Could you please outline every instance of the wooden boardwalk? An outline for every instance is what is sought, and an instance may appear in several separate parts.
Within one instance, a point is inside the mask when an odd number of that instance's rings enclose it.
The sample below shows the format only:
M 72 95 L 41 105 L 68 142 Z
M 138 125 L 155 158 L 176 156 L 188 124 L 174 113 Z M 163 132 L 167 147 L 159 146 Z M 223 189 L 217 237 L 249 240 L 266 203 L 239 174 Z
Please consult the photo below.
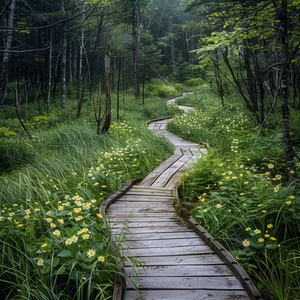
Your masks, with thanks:
M 206 149 L 202 148 L 197 144 L 186 141 L 166 131 L 167 120 L 161 120 L 150 123 L 149 128 L 155 132 L 166 136 L 174 145 L 174 155 L 169 158 L 137 185 L 129 184 L 105 201 L 101 208 L 102 213 L 108 214 L 109 225 L 115 240 L 122 239 L 123 255 L 127 257 L 133 257 L 139 262 L 138 266 L 132 267 L 130 261 L 123 266 L 125 274 L 129 277 L 124 288 L 121 284 L 116 285 L 114 299 L 132 300 L 137 299 L 168 299 L 172 300 L 205 299 L 219 300 L 232 299 L 260 299 L 259 293 L 248 276 L 231 255 L 200 226 L 193 218 L 189 217 L 186 221 L 189 225 L 184 224 L 177 216 L 172 201 L 177 195 L 177 189 L 180 174 L 189 168 L 189 164 L 206 153 Z

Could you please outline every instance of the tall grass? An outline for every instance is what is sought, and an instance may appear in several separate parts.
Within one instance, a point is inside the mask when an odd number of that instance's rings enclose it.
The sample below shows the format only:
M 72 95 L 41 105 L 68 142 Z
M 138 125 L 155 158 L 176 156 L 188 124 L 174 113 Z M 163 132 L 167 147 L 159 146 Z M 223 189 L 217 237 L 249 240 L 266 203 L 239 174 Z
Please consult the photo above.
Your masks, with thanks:
M 30 300 L 53 299 L 74 299 L 78 300 L 95 299 L 111 299 L 115 277 L 122 277 L 119 267 L 124 259 L 119 243 L 112 244 L 111 236 L 105 234 L 107 230 L 103 217 L 99 213 L 99 208 L 103 200 L 122 186 L 130 178 L 144 177 L 171 154 L 172 148 L 166 140 L 150 133 L 146 125 L 147 116 L 140 115 L 135 119 L 136 112 L 139 108 L 131 111 L 123 110 L 121 121 L 112 123 L 108 134 L 97 135 L 94 126 L 84 117 L 78 120 L 71 119 L 66 123 L 64 117 L 52 127 L 48 122 L 32 125 L 27 121 L 32 131 L 33 139 L 19 138 L 0 144 L 9 159 L 0 177 L 0 275 L 1 299 L 26 299 Z M 128 106 L 139 106 L 135 103 L 130 105 L 128 99 Z
M 195 105 L 197 109 L 186 116 L 176 116 L 169 123 L 168 128 L 174 133 L 199 143 L 206 141 L 209 145 L 208 154 L 197 162 L 192 170 L 183 176 L 180 191 L 182 205 L 190 209 L 195 219 L 211 233 L 214 237 L 222 242 L 243 265 L 257 283 L 264 295 L 280 300 L 297 299 L 299 295 L 299 285 L 300 275 L 299 271 L 300 259 L 299 254 L 300 240 L 299 236 L 300 224 L 299 218 L 300 206 L 299 181 L 287 184 L 283 150 L 281 142 L 281 128 L 274 127 L 278 122 L 278 115 L 270 117 L 269 124 L 273 124 L 273 129 L 266 128 L 263 135 L 258 135 L 258 129 L 248 117 L 241 106 L 226 102 L 226 106 L 222 107 L 212 92 L 208 94 L 205 86 L 203 93 L 187 96 L 187 103 Z M 185 98 L 179 100 L 184 103 Z M 300 163 L 297 164 L 300 171 Z

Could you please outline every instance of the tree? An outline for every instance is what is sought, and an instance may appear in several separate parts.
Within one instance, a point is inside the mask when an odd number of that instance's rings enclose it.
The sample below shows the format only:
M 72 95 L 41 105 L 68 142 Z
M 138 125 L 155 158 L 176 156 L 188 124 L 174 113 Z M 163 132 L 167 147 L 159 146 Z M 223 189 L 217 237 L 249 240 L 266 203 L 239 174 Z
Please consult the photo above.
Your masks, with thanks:
M 16 5 L 16 0 L 11 0 L 10 2 L 9 0 L 10 5 L 5 7 L 8 7 L 8 13 L 7 22 L 4 39 L 4 52 L 2 60 L 2 65 L 0 73 L 0 88 L 1 92 L 0 105 L 4 106 L 5 99 L 7 94 L 8 78 L 9 63 L 10 61 L 12 41 L 13 37 L 14 21 L 14 17 Z

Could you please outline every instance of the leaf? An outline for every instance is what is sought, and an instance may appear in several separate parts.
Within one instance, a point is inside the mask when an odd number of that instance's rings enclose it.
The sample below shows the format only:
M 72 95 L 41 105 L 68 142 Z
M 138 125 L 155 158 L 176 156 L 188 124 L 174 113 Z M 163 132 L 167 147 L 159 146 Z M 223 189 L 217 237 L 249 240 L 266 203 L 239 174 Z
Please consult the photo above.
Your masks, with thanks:
M 73 255 L 72 251 L 68 250 L 69 249 L 65 249 L 63 250 L 56 256 L 61 257 L 73 257 Z

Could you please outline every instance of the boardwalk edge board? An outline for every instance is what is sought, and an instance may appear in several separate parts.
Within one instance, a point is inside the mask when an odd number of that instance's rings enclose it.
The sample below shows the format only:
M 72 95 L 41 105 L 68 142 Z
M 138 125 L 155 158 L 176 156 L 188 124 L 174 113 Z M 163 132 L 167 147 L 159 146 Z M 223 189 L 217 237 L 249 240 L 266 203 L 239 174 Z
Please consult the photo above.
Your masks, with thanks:
M 193 229 L 206 243 L 212 250 L 217 253 L 220 258 L 224 261 L 234 274 L 239 280 L 248 293 L 251 299 L 258 300 L 262 300 L 261 294 L 256 287 L 249 276 L 246 272 L 240 265 L 237 261 L 224 246 L 213 238 L 192 216 L 188 218 L 184 218 L 184 221 L 190 225 Z

